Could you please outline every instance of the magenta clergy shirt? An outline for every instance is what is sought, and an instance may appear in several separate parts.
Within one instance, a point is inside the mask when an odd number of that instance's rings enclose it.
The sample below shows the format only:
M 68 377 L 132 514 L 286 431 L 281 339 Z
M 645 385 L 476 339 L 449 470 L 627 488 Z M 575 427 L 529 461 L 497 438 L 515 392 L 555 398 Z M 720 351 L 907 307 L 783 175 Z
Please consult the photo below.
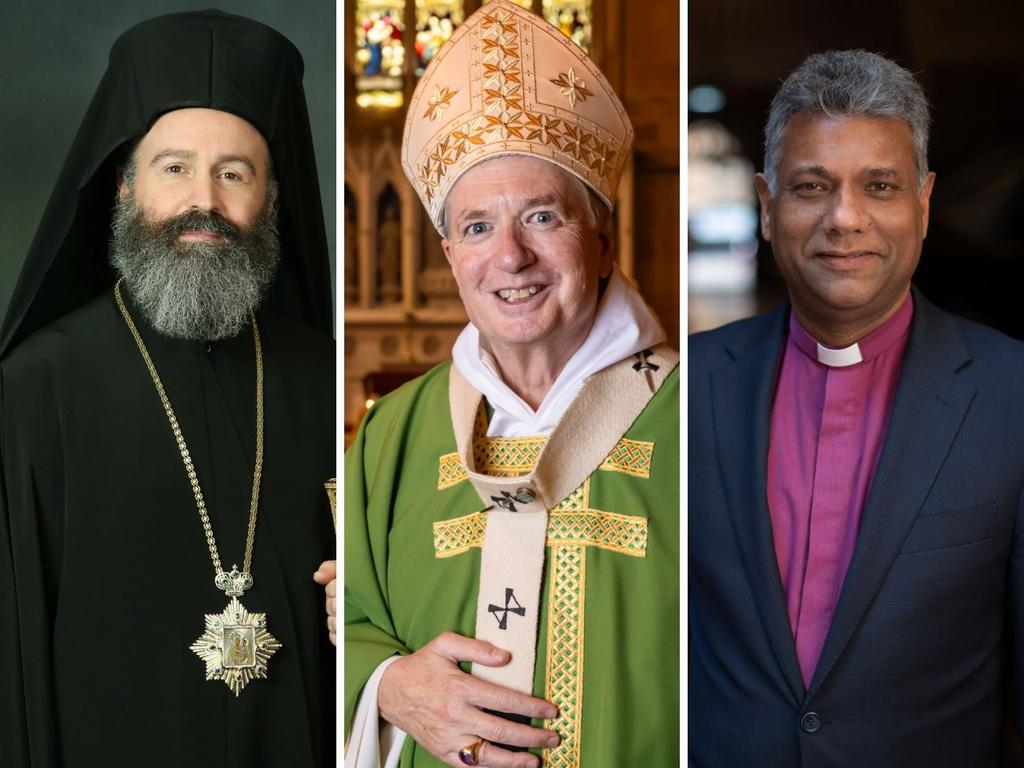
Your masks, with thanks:
M 767 495 L 777 558 L 798 658 L 805 685 L 809 685 L 829 629 L 842 584 L 854 550 L 859 524 L 880 454 L 892 408 L 913 312 L 910 296 L 886 323 L 858 342 L 862 362 L 844 367 L 830 367 L 819 362 L 818 344 L 790 313 L 789 331 L 772 407 L 767 473 Z

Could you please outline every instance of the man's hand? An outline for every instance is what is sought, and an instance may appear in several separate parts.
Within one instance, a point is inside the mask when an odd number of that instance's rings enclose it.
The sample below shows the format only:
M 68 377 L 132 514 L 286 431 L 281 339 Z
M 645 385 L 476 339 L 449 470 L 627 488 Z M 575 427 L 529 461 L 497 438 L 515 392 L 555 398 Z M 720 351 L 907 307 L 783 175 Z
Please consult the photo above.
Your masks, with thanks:
M 435 756 L 452 766 L 463 767 L 457 752 L 480 739 L 485 740 L 478 752 L 477 765 L 499 768 L 534 768 L 540 764 L 538 758 L 528 753 L 516 753 L 496 747 L 495 743 L 527 747 L 553 747 L 559 743 L 559 736 L 552 731 L 536 728 L 484 713 L 481 708 L 539 718 L 554 718 L 558 710 L 550 703 L 474 677 L 461 671 L 457 662 L 468 661 L 495 667 L 505 665 L 511 658 L 509 652 L 487 643 L 447 631 L 416 652 L 391 663 L 382 676 L 378 691 L 378 707 L 382 717 L 399 727 Z
M 313 576 L 314 581 L 321 585 L 325 585 L 326 601 L 327 626 L 331 643 L 337 646 L 336 623 L 336 575 L 337 564 L 336 560 L 323 561 Z

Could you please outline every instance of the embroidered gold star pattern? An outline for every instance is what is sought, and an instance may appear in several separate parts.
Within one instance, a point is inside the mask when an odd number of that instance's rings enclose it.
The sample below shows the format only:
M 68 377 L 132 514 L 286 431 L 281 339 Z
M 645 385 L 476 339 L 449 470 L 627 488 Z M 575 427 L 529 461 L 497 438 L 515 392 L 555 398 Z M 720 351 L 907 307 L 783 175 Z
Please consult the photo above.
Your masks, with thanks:
M 456 160 L 467 151 L 469 145 L 474 145 L 479 146 L 485 143 L 482 130 L 467 132 L 460 130 L 455 130 L 450 135 L 453 141 L 454 160 Z
M 500 12 L 494 15 L 484 14 L 483 29 L 491 29 L 497 25 L 500 34 L 512 34 L 515 30 L 515 26 L 509 14 L 504 12 Z
M 600 174 L 606 173 L 614 157 L 614 152 L 609 149 L 605 144 L 595 141 L 595 146 L 592 152 L 592 160 L 589 166 L 590 168 Z
M 428 103 L 428 107 L 423 116 L 435 121 L 439 113 L 443 113 L 450 105 L 451 101 L 457 93 L 447 87 L 437 86 L 434 93 Z
M 500 57 L 511 59 L 518 58 L 518 46 L 514 43 L 507 43 L 500 39 L 485 39 L 482 41 L 484 53 L 497 53 Z
M 512 83 L 521 83 L 520 74 L 517 67 L 518 60 L 514 59 L 502 59 L 496 62 L 482 62 L 483 74 L 488 77 L 493 76 L 498 76 Z
M 592 61 L 554 26 L 521 7 L 504 0 L 491 0 L 492 4 L 470 16 L 445 45 L 419 83 L 409 109 L 401 162 L 436 226 L 442 218 L 441 206 L 449 190 L 465 170 L 493 153 L 511 153 L 547 159 L 584 180 L 609 206 L 613 200 L 633 139 L 633 131 L 621 103 Z
M 444 167 L 451 164 L 454 161 L 449 152 L 450 149 L 449 144 L 450 137 L 446 137 L 443 141 L 438 144 L 429 159 L 435 163 L 436 173 L 439 181 L 444 172 Z
M 589 157 L 588 146 L 593 137 L 577 126 L 567 125 L 565 132 L 563 150 L 570 154 L 577 160 L 585 164 L 589 162 Z
M 527 132 L 526 139 L 531 140 L 538 140 L 546 145 L 553 145 L 560 150 L 559 137 L 559 127 L 562 121 L 556 118 L 552 118 L 542 114 L 527 113 L 525 117 L 527 122 Z
M 552 79 L 550 82 L 561 88 L 560 93 L 568 98 L 570 104 L 574 109 L 577 99 L 582 102 L 594 95 L 591 91 L 587 89 L 585 82 L 577 77 L 571 66 L 566 73 L 560 73 L 557 79 Z
M 516 119 L 520 117 L 520 114 L 515 114 L 509 117 L 487 116 L 488 124 L 492 126 L 495 132 L 494 138 L 504 140 L 511 136 L 518 138 L 522 138 L 522 134 L 523 126 L 516 122 Z

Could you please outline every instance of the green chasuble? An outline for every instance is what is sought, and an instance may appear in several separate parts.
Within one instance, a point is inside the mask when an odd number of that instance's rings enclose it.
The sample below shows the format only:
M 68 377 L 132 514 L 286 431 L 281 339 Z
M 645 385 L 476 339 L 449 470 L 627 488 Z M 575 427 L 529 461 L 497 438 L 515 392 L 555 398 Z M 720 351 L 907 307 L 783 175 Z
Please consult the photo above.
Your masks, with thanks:
M 544 765 L 552 767 L 620 768 L 627 765 L 678 766 L 678 720 L 679 376 L 676 369 L 591 478 L 550 512 L 533 695 L 555 702 L 561 714 L 545 724 L 563 737 L 560 747 L 543 751 Z M 474 636 L 480 560 L 487 515 L 458 458 L 448 402 L 449 362 L 382 399 L 369 411 L 346 457 L 345 504 L 345 718 L 349 724 L 361 689 L 378 664 L 395 653 L 415 652 L 445 630 Z M 474 442 L 477 470 L 492 475 L 524 474 L 532 468 L 546 437 L 487 438 L 480 422 Z M 402 753 L 402 767 L 444 765 L 409 738 Z

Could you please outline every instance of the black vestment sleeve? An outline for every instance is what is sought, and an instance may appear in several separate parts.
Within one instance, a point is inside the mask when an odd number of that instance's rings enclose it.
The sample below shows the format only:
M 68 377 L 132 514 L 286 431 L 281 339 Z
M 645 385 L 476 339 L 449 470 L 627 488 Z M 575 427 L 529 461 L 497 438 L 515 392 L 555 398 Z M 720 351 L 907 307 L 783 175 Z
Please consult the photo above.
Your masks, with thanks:
M 10 406 L 4 369 L 0 367 L 0 596 L 0 764 L 7 766 L 57 767 L 60 763 L 56 708 L 54 703 L 51 642 L 53 619 L 52 605 L 44 555 L 45 544 L 35 506 L 40 497 L 34 485 L 34 473 L 27 472 L 25 446 L 17 441 L 19 429 L 13 424 L 18 421 Z
M 24 701 L 24 684 L 21 672 L 18 612 L 18 601 L 16 596 L 10 533 L 10 522 L 6 500 L 6 486 L 3 476 L 3 461 L 0 453 L 0 595 L 2 599 L 0 603 L 0 762 L 9 766 L 28 766 L 28 753 Z

